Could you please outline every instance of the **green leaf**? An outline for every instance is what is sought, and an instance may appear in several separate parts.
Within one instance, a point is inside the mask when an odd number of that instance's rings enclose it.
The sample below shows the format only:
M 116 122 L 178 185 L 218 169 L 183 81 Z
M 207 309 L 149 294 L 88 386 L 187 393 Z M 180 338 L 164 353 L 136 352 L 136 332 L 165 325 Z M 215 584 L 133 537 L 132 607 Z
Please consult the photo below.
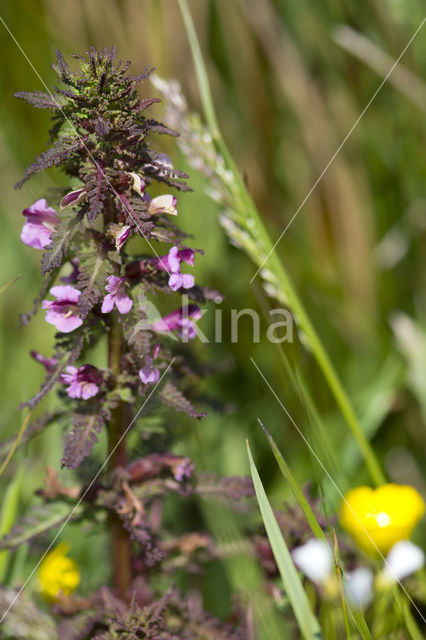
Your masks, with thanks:
M 303 637 L 307 640 L 321 640 L 323 636 L 318 622 L 310 607 L 309 601 L 302 584 L 301 580 L 292 560 L 289 550 L 284 540 L 265 492 L 251 453 L 248 441 L 246 441 L 251 473 L 261 514 L 267 534 L 282 580 L 284 588 L 296 618 Z
M 268 439 L 270 446 L 275 458 L 277 461 L 282 474 L 287 482 L 288 482 L 293 493 L 300 506 L 315 537 L 321 539 L 325 540 L 325 535 L 314 514 L 310 505 L 298 484 L 271 435 L 260 420 L 258 420 Z
M 71 514 L 73 520 L 77 519 L 82 513 L 82 507 L 72 509 L 68 504 L 61 502 L 51 502 L 40 506 L 34 507 L 31 513 L 20 521 L 4 538 L 0 540 L 0 551 L 4 549 L 13 549 L 30 541 L 37 536 L 46 532 L 53 527 L 57 527 L 70 518 Z

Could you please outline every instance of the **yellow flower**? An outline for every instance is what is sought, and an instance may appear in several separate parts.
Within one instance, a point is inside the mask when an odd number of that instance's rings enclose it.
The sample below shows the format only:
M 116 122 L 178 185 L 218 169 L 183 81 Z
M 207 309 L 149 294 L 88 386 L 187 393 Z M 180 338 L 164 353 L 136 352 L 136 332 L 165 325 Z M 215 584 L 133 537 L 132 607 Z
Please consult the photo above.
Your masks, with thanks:
M 66 556 L 69 549 L 67 544 L 62 543 L 52 551 L 48 553 L 41 563 L 38 572 L 39 587 L 42 594 L 47 600 L 52 601 L 56 600 L 61 595 L 69 596 L 75 590 L 80 581 L 80 575 L 77 564 L 71 559 Z
M 425 504 L 420 494 L 412 486 L 389 483 L 374 489 L 364 486 L 351 489 L 346 495 L 340 510 L 340 520 L 342 527 L 352 535 L 359 547 L 368 553 L 373 554 L 377 553 L 377 549 L 382 553 L 387 553 L 396 542 L 408 539 L 414 527 L 424 514 Z

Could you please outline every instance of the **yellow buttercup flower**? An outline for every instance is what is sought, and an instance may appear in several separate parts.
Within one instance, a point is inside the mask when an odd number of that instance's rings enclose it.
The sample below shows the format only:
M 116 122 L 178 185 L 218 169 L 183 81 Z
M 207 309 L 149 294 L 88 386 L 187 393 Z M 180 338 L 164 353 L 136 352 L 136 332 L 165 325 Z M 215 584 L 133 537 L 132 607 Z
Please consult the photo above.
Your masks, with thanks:
M 74 560 L 66 557 L 70 547 L 66 544 L 62 543 L 52 551 L 48 553 L 41 563 L 38 572 L 39 587 L 42 594 L 47 600 L 52 601 L 56 600 L 61 595 L 69 596 L 75 590 L 80 581 L 80 575 L 78 567 Z
M 342 527 L 352 535 L 359 547 L 368 553 L 373 554 L 377 553 L 377 549 L 382 553 L 387 553 L 397 541 L 408 539 L 414 527 L 424 514 L 425 504 L 420 494 L 412 486 L 389 483 L 375 489 L 365 486 L 358 487 L 350 490 L 346 495 L 340 510 L 340 520 Z

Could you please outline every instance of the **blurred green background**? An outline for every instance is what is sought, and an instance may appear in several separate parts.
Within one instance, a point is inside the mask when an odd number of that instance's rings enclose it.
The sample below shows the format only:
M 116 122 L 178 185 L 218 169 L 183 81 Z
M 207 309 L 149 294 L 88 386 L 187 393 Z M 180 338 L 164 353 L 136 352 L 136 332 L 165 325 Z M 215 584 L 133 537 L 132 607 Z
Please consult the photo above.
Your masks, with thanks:
M 426 337 L 426 82 L 426 31 L 423 27 L 289 228 L 277 248 L 339 373 L 390 480 L 413 484 L 425 495 Z M 274 240 L 281 233 L 424 18 L 422 1 L 376 0 L 361 3 L 350 0 L 198 0 L 189 3 L 208 70 L 221 130 Z M 57 79 L 50 67 L 58 47 L 65 56 L 115 44 L 120 58 L 132 60 L 133 74 L 152 64 L 160 76 L 179 80 L 192 112 L 201 110 L 191 54 L 175 0 L 25 0 L 0 2 L 0 14 L 18 43 L 0 23 L 1 50 L 0 161 L 2 251 L 0 255 L 1 285 L 23 274 L 0 298 L 1 327 L 0 350 L 2 366 L 0 429 L 2 438 L 16 434 L 24 417 L 16 406 L 35 392 L 43 377 L 43 369 L 28 356 L 31 348 L 49 355 L 54 331 L 40 313 L 27 328 L 17 329 L 19 314 L 29 310 L 41 283 L 39 254 L 18 239 L 23 222 L 21 211 L 65 179 L 54 170 L 33 178 L 18 192 L 12 188 L 28 164 L 46 147 L 49 116 L 12 97 L 17 90 L 44 90 L 40 78 L 50 87 Z M 156 138 L 153 147 L 172 156 L 175 165 L 189 172 L 194 192 L 179 196 L 180 223 L 196 237 L 193 244 L 206 254 L 196 262 L 196 280 L 223 293 L 223 344 L 195 345 L 201 356 L 219 369 L 202 390 L 223 406 L 200 423 L 174 415 L 179 452 L 194 456 L 201 468 L 229 475 L 248 473 L 244 437 L 249 438 L 272 502 L 277 508 L 289 495 L 257 423 L 258 416 L 274 435 L 299 483 L 312 482 L 314 495 L 321 482 L 333 513 L 340 499 L 249 359 L 251 354 L 341 489 L 346 489 L 314 430 L 303 390 L 292 386 L 274 346 L 264 340 L 253 346 L 249 318 L 241 319 L 239 343 L 230 343 L 230 310 L 252 307 L 261 313 L 267 303 L 258 279 L 248 284 L 256 269 L 243 253 L 230 245 L 218 219 L 218 207 L 204 194 L 209 184 L 186 164 L 173 139 Z M 299 347 L 288 354 L 297 361 L 341 463 L 355 486 L 368 481 L 365 469 L 312 357 Z M 7 483 L 15 483 L 18 511 L 25 512 L 42 482 L 47 464 L 59 470 L 63 435 L 54 426 L 16 454 L 0 482 L 3 496 Z M 78 559 L 100 557 L 99 540 L 87 539 L 77 553 Z M 200 322 L 205 333 L 213 338 L 213 313 Z M 29 560 L 14 571 L 16 580 L 28 575 Z M 151 110 L 161 119 L 161 104 Z M 146 93 L 156 94 L 147 83 Z M 60 471 L 61 480 L 71 472 Z

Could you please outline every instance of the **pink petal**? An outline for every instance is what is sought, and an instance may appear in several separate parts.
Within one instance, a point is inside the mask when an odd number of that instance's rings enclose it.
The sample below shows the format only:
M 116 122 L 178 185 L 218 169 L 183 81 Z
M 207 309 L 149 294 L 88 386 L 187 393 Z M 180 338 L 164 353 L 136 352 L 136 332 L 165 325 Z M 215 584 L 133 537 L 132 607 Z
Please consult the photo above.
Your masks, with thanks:
M 172 273 L 169 279 L 168 284 L 171 290 L 173 291 L 177 291 L 182 285 L 182 275 L 179 273 Z
M 188 289 L 193 287 L 195 283 L 195 279 L 193 275 L 189 274 L 182 274 L 182 285 L 184 289 Z
M 23 243 L 33 248 L 42 250 L 50 244 L 50 240 L 52 233 L 52 231 L 41 224 L 35 224 L 30 222 L 26 222 L 22 230 L 20 237 Z
M 50 294 L 54 296 L 59 300 L 69 301 L 76 304 L 79 300 L 81 293 L 79 290 L 69 285 L 58 285 L 50 289 Z
M 133 302 L 127 295 L 123 293 L 119 293 L 115 298 L 115 303 L 118 310 L 120 314 L 125 314 L 129 313 L 132 307 L 133 303 Z
M 105 296 L 105 297 L 102 304 L 101 311 L 103 314 L 108 313 L 112 311 L 114 305 L 115 295 L 111 293 L 110 293 Z
M 168 263 L 171 271 L 174 272 L 178 272 L 180 267 L 180 261 L 178 257 L 178 248 L 174 245 L 170 250 L 168 254 Z

